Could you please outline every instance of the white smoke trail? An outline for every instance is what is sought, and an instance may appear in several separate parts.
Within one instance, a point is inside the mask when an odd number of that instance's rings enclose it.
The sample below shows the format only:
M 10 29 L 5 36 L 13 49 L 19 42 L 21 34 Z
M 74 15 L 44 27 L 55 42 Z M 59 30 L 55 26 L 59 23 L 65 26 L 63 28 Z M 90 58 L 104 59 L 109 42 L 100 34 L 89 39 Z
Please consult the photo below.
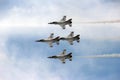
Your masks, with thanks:
M 76 57 L 83 58 L 120 58 L 120 54 L 102 54 L 104 55 L 99 55 L 87 56 L 78 56 Z
M 119 36 L 115 37 L 110 37 L 106 36 L 108 37 L 103 37 L 95 38 L 93 39 L 101 40 L 105 40 L 116 41 L 120 41 L 120 37 Z
M 79 23 L 89 24 L 93 24 L 102 23 L 106 24 L 104 23 L 120 23 L 120 20 L 112 20 L 108 21 L 94 21 L 82 22 Z

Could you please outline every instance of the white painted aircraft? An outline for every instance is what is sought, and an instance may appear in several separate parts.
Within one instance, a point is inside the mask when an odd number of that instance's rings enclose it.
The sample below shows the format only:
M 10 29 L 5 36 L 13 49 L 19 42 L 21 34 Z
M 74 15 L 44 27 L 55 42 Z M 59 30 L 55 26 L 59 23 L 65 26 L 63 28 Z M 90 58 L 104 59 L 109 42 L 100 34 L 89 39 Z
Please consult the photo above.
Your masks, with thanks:
M 69 45 L 73 45 L 73 41 L 77 41 L 79 44 L 80 40 L 80 35 L 78 35 L 74 36 L 74 32 L 72 32 L 66 37 L 61 37 L 60 40 L 66 40 L 71 44 Z
M 54 34 L 55 33 L 51 33 L 49 37 L 47 38 L 49 39 L 42 39 L 34 41 L 36 42 L 44 42 L 48 43 L 50 47 L 53 47 L 53 45 L 51 44 L 56 43 L 58 46 L 59 44 L 60 37 L 59 36 L 55 38 L 53 38 Z
M 62 28 L 63 29 L 67 28 L 64 26 L 69 25 L 71 28 L 72 26 L 72 19 L 70 19 L 66 20 L 66 16 L 62 16 L 64 17 L 59 21 L 56 21 L 48 23 L 49 24 L 51 24 L 60 25 Z
M 68 59 L 70 60 L 68 61 L 72 61 L 72 53 L 66 54 L 66 49 L 64 49 L 63 52 L 58 55 L 56 55 L 48 57 L 49 58 L 57 59 L 61 60 L 63 64 L 65 64 L 65 60 Z

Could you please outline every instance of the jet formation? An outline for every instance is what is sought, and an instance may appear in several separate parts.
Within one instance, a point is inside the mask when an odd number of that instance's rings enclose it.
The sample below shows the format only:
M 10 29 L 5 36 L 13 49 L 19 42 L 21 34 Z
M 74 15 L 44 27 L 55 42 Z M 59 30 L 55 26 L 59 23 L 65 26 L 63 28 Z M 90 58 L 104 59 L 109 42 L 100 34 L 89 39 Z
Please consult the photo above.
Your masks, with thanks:
M 54 38 L 53 39 L 54 33 L 51 33 L 49 37 L 46 39 L 41 39 L 34 41 L 37 42 L 41 42 L 48 43 L 50 47 L 53 47 L 53 43 L 57 43 L 55 44 L 59 45 L 59 43 L 61 40 L 64 41 L 68 41 L 70 45 L 73 45 L 73 41 L 76 41 L 78 44 L 80 41 L 80 34 L 79 34 L 75 36 L 74 37 L 74 32 L 73 31 L 66 37 L 62 37 L 58 36 Z M 67 58 L 69 61 L 72 61 L 72 52 L 71 52 L 67 54 L 66 53 L 66 49 L 65 49 L 62 51 L 63 52 L 58 55 L 49 56 L 48 58 L 53 59 L 60 59 L 58 60 L 62 61 L 63 64 L 65 64 Z M 72 18 L 71 18 L 67 20 L 66 21 L 66 16 L 62 16 L 64 17 L 59 21 L 55 21 L 47 23 L 50 24 L 52 24 L 61 26 L 63 30 L 64 29 L 65 30 L 67 25 L 70 27 L 72 27 Z M 120 57 L 120 55 L 112 54 L 114 55 L 103 55 L 89 56 L 80 56 L 78 57 L 85 58 L 106 58 L 104 57 L 108 58 L 113 57 L 111 58 L 116 57 Z M 79 22 L 82 23 L 94 23 L 92 24 L 99 23 L 119 23 L 120 21 L 120 20 L 116 20 L 114 21 L 103 21 L 89 22 Z
M 71 32 L 70 33 L 67 37 L 62 37 L 58 36 L 54 38 L 54 33 L 51 33 L 49 37 L 46 39 L 41 39 L 34 41 L 37 42 L 41 42 L 48 43 L 50 47 L 53 47 L 53 43 L 57 43 L 55 44 L 59 45 L 60 40 L 64 41 L 68 41 L 70 45 L 73 45 L 73 41 L 77 41 L 79 44 L 80 40 L 80 35 L 79 34 L 75 36 L 74 37 L 74 32 L 73 31 Z M 71 52 L 67 54 L 66 53 L 66 49 L 65 49 L 62 51 L 63 52 L 58 55 L 49 56 L 48 58 L 53 59 L 57 59 L 61 60 L 63 64 L 65 64 L 65 60 L 68 59 L 70 61 L 72 61 L 72 52 Z M 66 21 L 66 16 L 62 16 L 64 17 L 59 21 L 54 21 L 47 24 L 52 24 L 59 25 L 63 28 L 61 29 L 66 29 L 66 25 L 70 25 L 68 26 L 72 27 L 72 18 L 67 20 Z
M 67 20 L 66 21 L 66 16 L 62 16 L 64 17 L 59 21 L 54 21 L 47 24 L 50 24 L 59 25 L 63 28 L 61 29 L 65 29 L 67 24 L 68 25 L 70 26 L 68 27 L 72 27 L 72 18 Z

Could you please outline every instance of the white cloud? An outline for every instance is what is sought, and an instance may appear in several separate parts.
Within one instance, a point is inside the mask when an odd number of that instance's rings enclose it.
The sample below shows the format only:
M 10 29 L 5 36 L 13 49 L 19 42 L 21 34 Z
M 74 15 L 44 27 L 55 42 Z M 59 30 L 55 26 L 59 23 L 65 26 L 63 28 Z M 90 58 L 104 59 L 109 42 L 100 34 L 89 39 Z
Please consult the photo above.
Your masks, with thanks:
M 22 27 L 35 26 L 39 26 L 39 21 L 37 16 L 32 17 L 34 16 L 28 16 L 26 15 L 29 11 L 26 9 L 14 7 L 9 14 L 9 16 L 1 20 L 1 26 L 4 27 Z
M 14 59 L 9 56 L 6 55 L 6 53 L 2 54 L 0 52 L 0 62 L 3 62 L 3 64 L 0 64 L 0 73 L 1 71 L 0 75 L 0 79 L 3 80 L 40 80 L 38 79 L 47 80 L 62 80 L 62 78 L 63 77 L 59 76 L 59 73 L 57 74 L 53 72 L 50 71 L 50 64 L 48 64 L 48 62 L 42 59 L 42 58 L 38 60 L 35 60 L 35 58 L 27 59 L 23 59 L 17 60 L 14 58 Z M 14 55 L 12 56 L 14 57 Z

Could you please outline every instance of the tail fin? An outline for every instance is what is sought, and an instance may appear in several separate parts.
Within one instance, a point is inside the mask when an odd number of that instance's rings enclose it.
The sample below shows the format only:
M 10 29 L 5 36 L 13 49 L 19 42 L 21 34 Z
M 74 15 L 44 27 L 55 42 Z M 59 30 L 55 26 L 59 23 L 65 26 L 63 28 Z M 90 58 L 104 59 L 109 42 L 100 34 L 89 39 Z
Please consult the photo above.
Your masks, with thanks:
M 72 53 L 69 53 L 69 61 L 72 61 Z
M 68 20 L 71 24 L 72 22 L 72 18 Z
M 59 41 L 60 39 L 59 35 L 58 37 L 57 37 L 53 39 Z
M 71 27 L 72 27 L 72 18 L 68 20 L 70 28 Z
M 69 55 L 72 55 L 72 52 L 70 52 Z
M 76 35 L 75 37 L 79 39 L 80 39 L 80 35 Z
M 71 57 L 72 57 L 72 52 L 67 55 Z
M 69 53 L 68 56 L 69 61 L 72 61 L 72 53 Z

